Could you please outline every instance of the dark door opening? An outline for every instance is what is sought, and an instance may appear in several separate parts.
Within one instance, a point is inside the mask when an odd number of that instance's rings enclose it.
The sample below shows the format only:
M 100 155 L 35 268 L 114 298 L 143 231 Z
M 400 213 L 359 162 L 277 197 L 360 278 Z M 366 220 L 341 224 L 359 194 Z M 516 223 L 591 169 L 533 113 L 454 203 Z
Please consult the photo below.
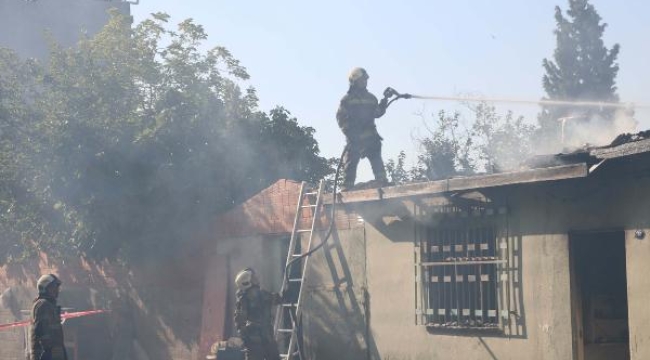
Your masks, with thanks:
M 588 232 L 574 233 L 570 235 L 571 279 L 571 293 L 573 320 L 574 346 L 574 359 L 579 360 L 629 360 L 629 341 L 626 272 L 625 236 L 623 231 L 611 231 L 609 232 Z

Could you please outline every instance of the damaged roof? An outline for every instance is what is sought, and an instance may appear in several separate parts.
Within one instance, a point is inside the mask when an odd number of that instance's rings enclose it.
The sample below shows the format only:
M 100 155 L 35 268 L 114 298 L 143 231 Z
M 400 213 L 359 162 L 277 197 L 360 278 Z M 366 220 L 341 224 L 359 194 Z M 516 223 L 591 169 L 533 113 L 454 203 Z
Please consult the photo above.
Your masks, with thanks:
M 523 164 L 529 168 L 535 168 L 573 164 L 582 162 L 586 163 L 590 166 L 606 159 L 610 159 L 650 152 L 650 130 L 646 130 L 635 134 L 622 134 L 616 137 L 609 145 L 603 146 L 587 146 L 568 152 L 550 155 L 544 155 L 534 156 Z
M 441 180 L 412 183 L 388 187 L 350 191 L 341 193 L 340 200 L 344 203 L 361 202 L 403 197 L 487 188 L 518 184 L 533 183 L 586 177 L 601 164 L 607 160 L 625 157 L 645 153 L 650 153 L 650 130 L 632 134 L 621 134 L 607 146 L 588 146 L 569 152 L 551 155 L 535 156 L 526 161 L 522 170 L 490 174 L 482 174 L 465 177 L 457 177 Z M 331 197 L 324 201 L 331 203 Z

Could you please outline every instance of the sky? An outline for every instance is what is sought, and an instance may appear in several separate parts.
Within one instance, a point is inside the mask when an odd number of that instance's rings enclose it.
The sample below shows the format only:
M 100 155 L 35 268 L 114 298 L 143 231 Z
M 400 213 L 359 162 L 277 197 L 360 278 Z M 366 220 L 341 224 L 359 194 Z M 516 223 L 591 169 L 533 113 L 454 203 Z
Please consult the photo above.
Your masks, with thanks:
M 541 79 L 543 75 L 542 59 L 552 57 L 555 46 L 554 27 L 554 7 L 567 8 L 567 0 L 466 0 L 368 1 L 332 0 L 317 2 L 290 0 L 277 1 L 169 0 L 142 0 L 131 8 L 136 23 L 146 18 L 153 12 L 167 12 L 175 24 L 190 17 L 203 26 L 208 34 L 206 48 L 225 46 L 247 69 L 252 78 L 243 85 L 256 87 L 260 101 L 260 110 L 267 111 L 278 105 L 285 107 L 304 125 L 313 127 L 323 155 L 327 157 L 340 156 L 345 141 L 336 123 L 335 115 L 340 99 L 348 89 L 347 74 L 354 67 L 363 66 L 370 75 L 369 90 L 380 98 L 384 88 L 390 86 L 403 93 L 433 96 L 477 95 L 487 98 L 509 98 L 537 100 L 544 96 Z M 608 26 L 603 37 L 607 47 L 620 43 L 618 85 L 621 101 L 650 105 L 650 51 L 648 45 L 650 1 L 640 0 L 591 0 Z M 406 151 L 408 164 L 414 163 L 417 152 L 416 139 L 427 135 L 425 121 L 441 110 L 451 112 L 465 108 L 459 103 L 410 99 L 395 102 L 377 122 L 379 133 L 384 137 L 383 148 L 384 159 L 395 158 L 401 149 Z M 510 110 L 533 123 L 539 108 L 534 105 L 496 104 L 500 113 Z M 650 110 L 637 110 L 640 131 L 650 128 Z M 367 161 L 362 161 L 359 180 L 368 180 L 372 174 Z M 471 118 L 467 115 L 463 124 L 469 127 Z

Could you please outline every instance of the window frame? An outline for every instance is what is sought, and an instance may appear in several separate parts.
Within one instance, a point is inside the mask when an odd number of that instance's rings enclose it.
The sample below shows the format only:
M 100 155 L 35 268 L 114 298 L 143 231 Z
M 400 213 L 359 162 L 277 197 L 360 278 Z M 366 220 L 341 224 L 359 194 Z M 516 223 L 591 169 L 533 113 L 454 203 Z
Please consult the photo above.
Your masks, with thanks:
M 508 235 L 508 211 L 506 206 L 501 206 L 488 202 L 474 202 L 469 205 L 446 204 L 426 207 L 419 210 L 414 235 L 415 285 L 415 324 L 425 326 L 430 332 L 473 333 L 490 333 L 498 335 L 509 335 L 515 313 L 511 309 L 512 284 L 519 278 L 517 263 L 520 259 L 513 256 L 519 249 L 515 239 Z M 489 277 L 483 290 L 494 291 L 491 300 L 495 304 L 487 304 L 483 301 L 472 304 L 472 293 L 476 297 L 476 289 L 482 288 L 484 271 Z M 469 251 L 472 244 L 487 244 L 491 249 Z M 449 237 L 439 244 L 432 233 Z M 458 298 L 463 298 L 464 306 L 449 306 L 454 300 L 458 303 Z M 483 229 L 484 233 L 476 238 L 476 229 Z M 449 302 L 447 303 L 431 301 L 436 297 Z M 433 247 L 445 245 L 435 254 Z M 476 321 L 480 310 L 481 321 Z M 475 277 L 470 281 L 473 269 Z M 464 251 L 466 256 L 457 256 Z M 445 321 L 440 321 L 443 312 Z M 440 278 L 441 274 L 448 278 Z

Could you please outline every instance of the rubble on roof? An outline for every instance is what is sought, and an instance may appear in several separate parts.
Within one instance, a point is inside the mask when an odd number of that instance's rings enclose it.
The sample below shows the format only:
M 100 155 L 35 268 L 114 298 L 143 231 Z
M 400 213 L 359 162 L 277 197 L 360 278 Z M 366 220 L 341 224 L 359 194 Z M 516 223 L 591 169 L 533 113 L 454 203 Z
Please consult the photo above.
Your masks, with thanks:
M 633 134 L 627 133 L 621 134 L 614 139 L 609 145 L 601 146 L 594 146 L 587 144 L 579 148 L 574 149 L 557 154 L 539 155 L 529 158 L 523 165 L 527 168 L 540 168 L 580 163 L 585 163 L 590 166 L 604 159 L 607 159 L 643 153 L 650 152 L 650 129 Z
M 647 130 L 632 134 L 627 133 L 618 135 L 612 142 L 609 146 L 616 146 L 631 142 L 638 141 L 650 138 L 650 130 Z

